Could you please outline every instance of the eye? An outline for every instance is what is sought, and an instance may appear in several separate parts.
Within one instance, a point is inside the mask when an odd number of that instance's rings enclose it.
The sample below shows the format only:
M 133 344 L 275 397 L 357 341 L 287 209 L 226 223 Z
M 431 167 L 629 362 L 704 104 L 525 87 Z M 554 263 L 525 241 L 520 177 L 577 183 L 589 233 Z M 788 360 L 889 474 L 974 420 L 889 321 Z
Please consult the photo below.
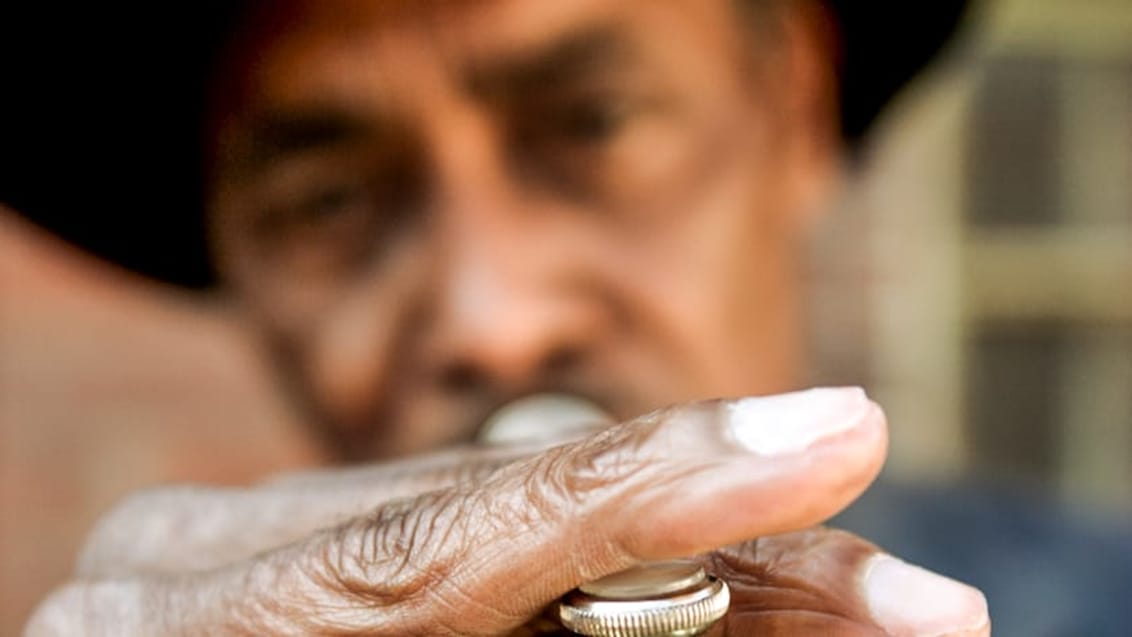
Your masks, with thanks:
M 513 127 L 509 132 L 509 159 L 512 173 L 527 186 L 552 193 L 556 196 L 592 203 L 634 171 L 637 165 L 651 160 L 646 150 L 660 112 L 659 101 L 653 94 L 642 89 L 606 83 L 600 86 L 576 88 L 566 87 L 519 105 L 508 124 Z
M 563 138 L 579 142 L 592 143 L 600 142 L 612 138 L 621 130 L 629 115 L 629 109 L 624 103 L 611 99 L 596 98 L 568 105 L 561 109 L 554 120 L 557 134 Z
M 323 247 L 349 253 L 355 246 L 371 241 L 378 215 L 373 194 L 365 184 L 350 181 L 312 180 L 311 183 L 291 183 L 292 187 L 266 197 L 257 220 L 256 229 L 267 247 L 287 253 L 299 245 L 307 252 Z
M 299 198 L 287 213 L 290 222 L 305 225 L 317 225 L 330 222 L 341 217 L 359 213 L 364 214 L 368 210 L 369 198 L 367 189 L 357 184 L 342 184 L 321 188 Z

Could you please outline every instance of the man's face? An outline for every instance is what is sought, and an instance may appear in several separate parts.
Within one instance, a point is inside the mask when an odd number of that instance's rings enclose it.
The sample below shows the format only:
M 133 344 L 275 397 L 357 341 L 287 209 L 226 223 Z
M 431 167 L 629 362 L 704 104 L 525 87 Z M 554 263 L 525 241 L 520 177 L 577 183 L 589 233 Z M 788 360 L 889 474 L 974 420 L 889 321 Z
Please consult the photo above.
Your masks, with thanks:
M 215 143 L 212 227 L 221 272 L 263 327 L 282 370 L 340 454 L 355 458 L 404 454 L 471 437 L 487 415 L 509 400 L 545 390 L 585 396 L 618 417 L 629 417 L 669 403 L 709 397 L 785 390 L 798 382 L 801 334 L 795 269 L 803 209 L 829 160 L 812 140 L 819 112 L 799 77 L 798 32 L 787 13 L 750 17 L 763 25 L 745 24 L 729 1 L 503 0 L 474 2 L 299 2 L 258 16 L 235 55 L 222 91 Z

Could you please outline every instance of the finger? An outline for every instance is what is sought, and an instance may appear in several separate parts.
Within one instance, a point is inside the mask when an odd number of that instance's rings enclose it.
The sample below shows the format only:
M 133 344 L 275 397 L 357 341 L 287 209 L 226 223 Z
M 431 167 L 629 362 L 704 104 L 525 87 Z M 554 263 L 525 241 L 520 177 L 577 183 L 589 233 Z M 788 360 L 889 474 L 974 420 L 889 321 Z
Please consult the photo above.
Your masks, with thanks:
M 479 485 L 466 484 L 386 504 L 373 515 L 355 520 L 272 554 L 274 562 L 286 566 L 266 578 L 235 572 L 235 582 L 268 581 L 262 590 L 243 593 L 244 615 L 259 623 L 249 631 L 284 622 L 297 631 L 341 630 L 422 634 L 498 634 L 520 625 L 557 597 L 581 583 L 645 561 L 698 553 L 747 538 L 810 526 L 839 511 L 865 488 L 879 469 L 886 444 L 883 413 L 858 390 L 825 389 L 770 398 L 710 403 L 664 411 L 499 469 Z
M 162 487 L 132 494 L 99 520 L 79 556 L 76 571 L 81 577 L 101 577 L 143 573 L 168 573 L 205 570 L 221 566 L 291 542 L 371 510 L 382 503 L 465 482 L 476 482 L 507 463 L 531 456 L 551 443 L 532 443 L 502 447 L 464 447 L 390 463 L 347 469 L 313 471 L 279 477 L 252 488 L 215 488 L 191 486 Z
M 866 541 L 846 532 L 820 528 L 767 537 L 713 553 L 705 559 L 706 570 L 729 582 L 733 602 L 727 617 L 713 630 L 712 635 L 789 635 L 808 634 L 978 637 L 991 634 L 986 599 L 977 589 L 899 560 Z

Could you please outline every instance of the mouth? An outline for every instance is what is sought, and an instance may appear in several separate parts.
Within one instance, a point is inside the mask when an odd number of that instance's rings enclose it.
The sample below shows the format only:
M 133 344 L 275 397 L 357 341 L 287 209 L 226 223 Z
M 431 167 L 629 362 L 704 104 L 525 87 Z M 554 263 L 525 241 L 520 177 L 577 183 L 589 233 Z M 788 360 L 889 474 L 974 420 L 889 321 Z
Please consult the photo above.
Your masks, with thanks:
M 523 397 L 506 403 L 490 414 L 478 428 L 476 438 L 478 443 L 490 445 L 499 445 L 546 440 L 561 440 L 575 437 L 615 423 L 613 417 L 594 402 L 576 395 L 564 393 L 540 393 Z

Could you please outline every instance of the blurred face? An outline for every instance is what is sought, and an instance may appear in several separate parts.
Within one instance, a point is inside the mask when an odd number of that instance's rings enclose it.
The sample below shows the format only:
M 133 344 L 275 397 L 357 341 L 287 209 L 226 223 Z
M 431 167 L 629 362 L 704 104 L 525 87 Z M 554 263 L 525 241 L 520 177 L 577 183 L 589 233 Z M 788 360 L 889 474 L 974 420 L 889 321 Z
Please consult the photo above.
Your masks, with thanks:
M 483 420 L 503 403 L 548 390 L 581 396 L 624 418 L 670 403 L 707 397 L 780 391 L 798 383 L 801 338 L 795 262 L 804 210 L 812 206 L 831 160 L 825 64 L 799 2 L 742 17 L 728 1 L 503 0 L 470 2 L 296 2 L 253 17 L 224 78 L 214 144 L 212 231 L 221 273 L 262 328 L 280 368 L 331 448 L 344 458 L 370 458 L 408 453 L 473 437 Z

